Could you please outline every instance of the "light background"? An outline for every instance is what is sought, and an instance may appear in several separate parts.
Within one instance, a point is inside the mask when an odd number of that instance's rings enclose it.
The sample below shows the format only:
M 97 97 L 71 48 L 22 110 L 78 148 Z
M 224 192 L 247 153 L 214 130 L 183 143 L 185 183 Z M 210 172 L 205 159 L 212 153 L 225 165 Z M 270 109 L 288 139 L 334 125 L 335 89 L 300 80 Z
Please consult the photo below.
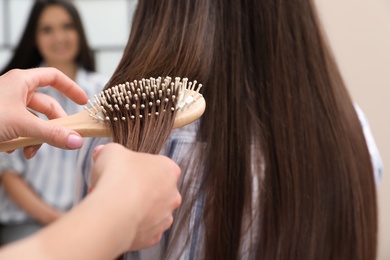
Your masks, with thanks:
M 390 15 L 390 0 L 315 0 L 327 34 L 344 78 L 353 98 L 364 111 L 369 121 L 383 160 L 385 169 L 383 178 L 378 190 L 380 219 L 379 234 L 379 260 L 386 260 L 390 259 L 390 190 L 390 178 L 387 174 L 387 168 L 390 163 L 390 140 L 388 136 L 390 132 Z M 128 36 L 134 8 L 137 0 L 75 0 L 83 19 L 89 42 L 96 54 L 98 72 L 110 76 L 118 63 Z M 32 0 L 0 0 L 0 68 L 6 63 L 12 52 L 13 47 L 18 39 L 26 21 L 29 10 L 33 2 Z

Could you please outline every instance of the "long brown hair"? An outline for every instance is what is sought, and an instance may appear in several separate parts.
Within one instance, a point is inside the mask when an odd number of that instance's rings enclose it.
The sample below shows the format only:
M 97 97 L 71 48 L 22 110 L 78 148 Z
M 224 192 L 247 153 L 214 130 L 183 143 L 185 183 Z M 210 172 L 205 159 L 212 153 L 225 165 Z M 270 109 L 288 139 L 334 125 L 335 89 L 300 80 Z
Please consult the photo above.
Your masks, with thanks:
M 203 217 L 205 236 L 205 252 L 198 256 L 203 259 L 240 259 L 244 237 L 246 232 L 245 223 L 255 223 L 255 234 L 248 255 L 253 258 L 270 259 L 376 259 L 377 219 L 376 194 L 372 166 L 362 130 L 352 102 L 321 31 L 312 0 L 190 0 L 186 1 L 168 0 L 140 0 L 135 16 L 129 41 L 122 59 L 109 84 L 114 85 L 129 79 L 163 75 L 185 76 L 202 82 L 207 107 L 199 125 L 198 140 L 208 143 L 201 156 L 192 160 L 204 171 L 196 173 L 203 179 L 197 194 L 204 194 Z M 173 229 L 186 222 L 195 198 L 189 196 L 183 187 L 183 206 L 178 210 Z M 174 231 L 170 236 L 165 255 L 168 260 L 173 247 L 177 246 Z M 183 177 L 186 168 L 183 164 Z

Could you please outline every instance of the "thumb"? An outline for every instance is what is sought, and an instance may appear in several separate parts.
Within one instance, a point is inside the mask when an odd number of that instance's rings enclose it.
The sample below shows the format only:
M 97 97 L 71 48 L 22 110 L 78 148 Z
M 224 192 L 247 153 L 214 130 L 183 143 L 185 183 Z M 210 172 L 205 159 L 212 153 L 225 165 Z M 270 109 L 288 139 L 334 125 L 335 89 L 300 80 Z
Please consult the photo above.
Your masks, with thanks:
M 31 116 L 28 120 L 24 121 L 25 129 L 22 129 L 23 134 L 19 136 L 33 137 L 40 139 L 49 144 L 56 147 L 64 149 L 77 149 L 82 147 L 83 143 L 83 138 L 77 133 L 62 126 L 56 125 L 48 121 L 43 120 L 37 117 Z

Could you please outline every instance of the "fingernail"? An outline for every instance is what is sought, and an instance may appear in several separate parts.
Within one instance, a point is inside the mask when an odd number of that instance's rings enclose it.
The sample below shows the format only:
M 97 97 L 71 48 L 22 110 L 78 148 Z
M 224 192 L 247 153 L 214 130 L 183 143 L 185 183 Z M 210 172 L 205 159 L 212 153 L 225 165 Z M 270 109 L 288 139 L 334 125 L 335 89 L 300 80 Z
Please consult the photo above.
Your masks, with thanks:
M 92 157 L 94 161 L 95 160 L 96 160 L 97 153 L 106 145 L 99 145 L 95 147 L 93 153 Z
M 99 145 L 94 148 L 94 153 L 96 153 L 100 151 L 105 145 Z
M 36 154 L 38 150 L 36 149 L 37 150 L 33 150 L 30 154 L 27 159 L 29 159 L 33 158 Z
M 75 134 L 70 134 L 68 137 L 66 147 L 72 149 L 76 149 L 82 147 L 83 143 L 83 139 L 82 137 Z

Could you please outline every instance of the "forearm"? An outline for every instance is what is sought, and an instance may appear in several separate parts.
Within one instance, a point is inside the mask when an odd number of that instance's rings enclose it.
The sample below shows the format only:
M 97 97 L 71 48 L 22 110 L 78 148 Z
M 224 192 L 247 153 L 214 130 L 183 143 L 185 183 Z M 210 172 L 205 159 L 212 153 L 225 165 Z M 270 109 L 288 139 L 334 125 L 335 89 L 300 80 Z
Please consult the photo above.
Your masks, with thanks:
M 5 191 L 8 196 L 25 212 L 30 216 L 35 219 L 42 224 L 46 224 L 50 223 L 58 218 L 60 214 L 58 211 L 43 201 L 31 188 L 20 176 L 14 173 L 10 172 L 5 172 L 2 177 L 2 183 Z
M 113 259 L 127 248 L 131 243 L 135 234 L 137 225 L 137 221 L 136 215 L 130 216 L 122 213 L 118 205 L 112 202 L 113 197 L 90 194 L 86 199 L 56 222 L 31 237 L 6 247 L 0 250 L 0 259 L 21 259 L 33 256 L 34 259 L 75 259 L 103 259 L 101 260 Z

